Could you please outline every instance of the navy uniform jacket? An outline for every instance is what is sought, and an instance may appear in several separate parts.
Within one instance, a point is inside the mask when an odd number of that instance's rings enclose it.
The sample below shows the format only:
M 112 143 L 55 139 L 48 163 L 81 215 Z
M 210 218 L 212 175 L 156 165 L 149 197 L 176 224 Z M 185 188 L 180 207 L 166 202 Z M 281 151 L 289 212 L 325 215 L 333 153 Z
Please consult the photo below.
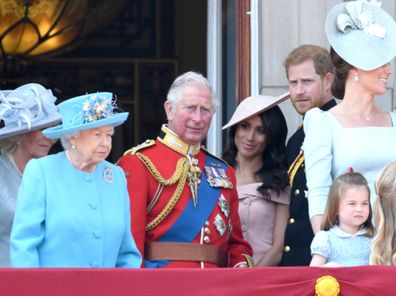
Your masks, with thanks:
M 309 266 L 311 259 L 310 245 L 314 236 L 309 218 L 308 211 L 307 189 L 304 162 L 302 163 L 295 175 L 293 182 L 291 185 L 290 214 L 285 233 L 283 258 L 282 256 L 281 266 Z M 291 165 L 299 154 L 305 137 L 302 125 L 290 138 L 287 144 L 287 153 L 288 165 Z M 336 101 L 333 99 L 321 107 L 322 110 L 328 110 L 336 105 Z

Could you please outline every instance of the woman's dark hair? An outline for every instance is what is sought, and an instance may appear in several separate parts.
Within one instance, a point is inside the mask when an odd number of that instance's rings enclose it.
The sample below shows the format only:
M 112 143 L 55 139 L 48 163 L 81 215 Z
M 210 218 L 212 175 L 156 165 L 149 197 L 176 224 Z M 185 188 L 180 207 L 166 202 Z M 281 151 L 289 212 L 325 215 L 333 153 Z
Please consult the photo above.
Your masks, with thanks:
M 286 156 L 286 149 L 285 144 L 288 130 L 285 118 L 281 110 L 277 105 L 267 110 L 258 114 L 261 119 L 267 141 L 267 145 L 262 154 L 263 166 L 254 175 L 263 183 L 257 190 L 267 199 L 271 198 L 269 190 L 272 190 L 278 194 L 288 185 L 287 163 Z M 238 125 L 235 125 L 230 128 L 229 139 L 229 145 L 223 155 L 224 160 L 234 167 L 238 164 L 236 162 L 237 150 L 235 139 L 236 130 Z
M 353 66 L 348 63 L 338 55 L 332 47 L 330 49 L 330 53 L 333 65 L 334 65 L 335 69 L 335 77 L 334 82 L 332 86 L 332 91 L 334 96 L 339 99 L 343 99 L 345 92 L 345 85 L 349 70 L 353 68 Z

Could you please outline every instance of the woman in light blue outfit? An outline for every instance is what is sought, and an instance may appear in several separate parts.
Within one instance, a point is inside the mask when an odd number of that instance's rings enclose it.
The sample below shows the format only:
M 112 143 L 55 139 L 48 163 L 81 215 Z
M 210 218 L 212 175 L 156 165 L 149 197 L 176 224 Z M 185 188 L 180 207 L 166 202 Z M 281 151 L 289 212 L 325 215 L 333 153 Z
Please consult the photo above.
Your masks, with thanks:
M 66 151 L 39 159 L 32 160 L 27 164 L 18 196 L 16 211 L 11 236 L 11 265 L 17 267 L 139 267 L 141 263 L 141 256 L 136 246 L 130 231 L 130 208 L 125 176 L 121 169 L 105 160 L 111 149 L 111 141 L 115 126 L 122 124 L 127 119 L 128 113 L 113 113 L 112 93 L 96 93 L 69 99 L 59 105 L 63 124 L 42 131 L 49 138 L 60 138 Z
M 308 190 L 309 213 L 313 229 L 315 233 L 319 230 L 330 186 L 335 178 L 351 169 L 362 174 L 367 179 L 371 193 L 371 204 L 375 199 L 374 183 L 378 173 L 386 164 L 396 159 L 396 113 L 383 111 L 375 103 L 375 96 L 385 94 L 387 90 L 387 82 L 391 76 L 392 70 L 389 63 L 396 56 L 396 23 L 385 11 L 381 9 L 376 1 L 349 1 L 338 4 L 328 13 L 326 21 L 326 32 L 331 48 L 332 61 L 336 69 L 334 95 L 343 101 L 325 113 L 315 107 L 307 113 L 304 120 L 305 141 L 303 146 L 304 150 Z

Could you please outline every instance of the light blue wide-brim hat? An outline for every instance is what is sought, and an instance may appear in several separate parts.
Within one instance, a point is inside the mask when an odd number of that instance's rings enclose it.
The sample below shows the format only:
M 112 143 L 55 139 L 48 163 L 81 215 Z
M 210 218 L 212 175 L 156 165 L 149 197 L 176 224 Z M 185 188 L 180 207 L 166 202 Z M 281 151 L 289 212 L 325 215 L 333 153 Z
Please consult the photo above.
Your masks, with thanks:
M 341 3 L 332 8 L 327 15 L 325 27 L 327 37 L 330 44 L 338 55 L 348 63 L 356 68 L 367 71 L 373 70 L 390 62 L 396 55 L 396 24 L 392 17 L 380 7 L 380 3 L 375 0 L 369 2 L 365 0 L 359 1 L 350 1 Z
M 109 92 L 99 92 L 71 98 L 59 104 L 59 108 L 62 119 L 62 124 L 44 130 L 43 133 L 47 138 L 61 138 L 68 135 L 82 131 L 105 126 L 111 126 L 115 127 L 120 125 L 125 122 L 129 114 L 128 112 L 114 113 L 114 109 L 116 106 L 112 99 L 113 95 Z
M 51 90 L 47 89 L 41 85 L 36 83 L 29 83 L 19 87 L 14 90 L 8 90 L 0 91 L 0 121 L 4 123 L 4 127 L 0 129 L 0 140 L 38 130 L 57 124 L 61 123 L 61 116 L 55 103 L 56 99 Z

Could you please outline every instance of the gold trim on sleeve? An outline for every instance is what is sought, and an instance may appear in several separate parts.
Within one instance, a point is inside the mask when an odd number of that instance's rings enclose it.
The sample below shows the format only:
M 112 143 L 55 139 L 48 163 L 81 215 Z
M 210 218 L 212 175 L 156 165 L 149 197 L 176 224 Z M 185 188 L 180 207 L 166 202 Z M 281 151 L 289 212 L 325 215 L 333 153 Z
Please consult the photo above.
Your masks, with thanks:
M 298 170 L 303 163 L 305 159 L 303 150 L 301 148 L 300 152 L 289 168 L 288 171 L 289 178 L 289 182 L 290 186 L 292 186 L 296 174 Z

